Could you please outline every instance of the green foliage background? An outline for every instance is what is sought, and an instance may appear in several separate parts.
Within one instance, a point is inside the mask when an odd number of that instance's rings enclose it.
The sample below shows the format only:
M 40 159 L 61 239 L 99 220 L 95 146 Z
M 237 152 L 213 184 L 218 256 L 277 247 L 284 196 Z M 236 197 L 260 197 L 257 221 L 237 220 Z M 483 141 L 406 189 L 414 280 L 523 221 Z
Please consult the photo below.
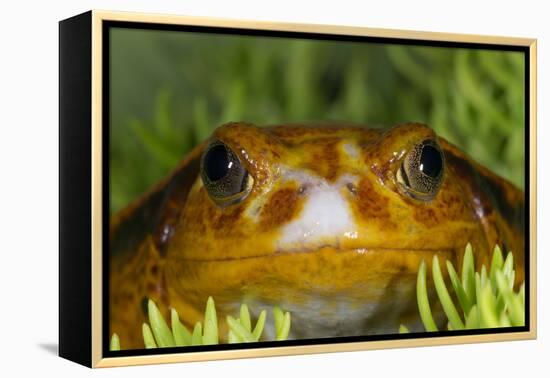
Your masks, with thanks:
M 126 29 L 112 29 L 110 57 L 111 85 L 110 91 L 111 127 L 110 134 L 111 212 L 120 209 L 170 171 L 194 145 L 208 137 L 217 126 L 230 121 L 244 120 L 261 125 L 305 121 L 341 121 L 358 123 L 376 127 L 411 121 L 427 123 L 441 135 L 459 146 L 475 159 L 522 188 L 524 176 L 524 62 L 522 53 L 485 50 L 273 38 Z

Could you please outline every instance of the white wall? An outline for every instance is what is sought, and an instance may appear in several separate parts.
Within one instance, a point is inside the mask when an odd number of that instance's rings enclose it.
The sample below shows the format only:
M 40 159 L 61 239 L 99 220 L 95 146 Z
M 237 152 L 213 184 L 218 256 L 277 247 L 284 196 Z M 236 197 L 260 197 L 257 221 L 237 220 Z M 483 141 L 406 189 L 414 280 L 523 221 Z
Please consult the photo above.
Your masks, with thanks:
M 0 104 L 0 211 L 2 242 L 0 246 L 0 273 L 2 300 L 0 307 L 0 372 L 5 377 L 46 373 L 71 377 L 89 375 L 93 372 L 55 356 L 53 351 L 57 342 L 57 219 L 58 83 L 58 21 L 91 8 L 209 16 L 307 23 L 322 23 L 463 33 L 535 37 L 539 39 L 538 79 L 539 89 L 538 156 L 539 176 L 538 300 L 539 336 L 538 341 L 496 343 L 460 346 L 406 349 L 171 365 L 102 370 L 94 373 L 102 376 L 114 376 L 122 373 L 143 376 L 176 375 L 180 377 L 200 376 L 312 376 L 349 375 L 365 377 L 378 376 L 466 377 L 471 376 L 489 377 L 548 376 L 550 353 L 547 304 L 550 281 L 547 275 L 549 240 L 544 231 L 550 227 L 548 220 L 549 202 L 545 195 L 550 190 L 546 166 L 549 162 L 548 104 L 550 100 L 548 77 L 550 62 L 548 14 L 543 1 L 392 1 L 388 0 L 375 2 L 338 0 L 326 4 L 279 0 L 266 3 L 259 1 L 143 1 L 89 1 L 73 0 L 65 4 L 42 1 L 3 1 L 1 7 Z

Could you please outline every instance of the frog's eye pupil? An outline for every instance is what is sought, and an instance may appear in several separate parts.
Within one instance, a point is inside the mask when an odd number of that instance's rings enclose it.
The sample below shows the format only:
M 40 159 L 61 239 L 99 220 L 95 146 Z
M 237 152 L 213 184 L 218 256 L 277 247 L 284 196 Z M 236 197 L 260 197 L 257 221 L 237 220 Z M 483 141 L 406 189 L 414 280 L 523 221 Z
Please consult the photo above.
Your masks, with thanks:
M 440 151 L 431 145 L 424 145 L 421 152 L 419 170 L 425 174 L 433 178 L 437 178 L 440 174 L 443 168 L 443 163 Z
M 211 181 L 217 181 L 221 179 L 227 175 L 232 164 L 229 159 L 228 152 L 226 148 L 223 144 L 218 144 L 209 149 L 204 158 L 204 169 L 206 174 Z

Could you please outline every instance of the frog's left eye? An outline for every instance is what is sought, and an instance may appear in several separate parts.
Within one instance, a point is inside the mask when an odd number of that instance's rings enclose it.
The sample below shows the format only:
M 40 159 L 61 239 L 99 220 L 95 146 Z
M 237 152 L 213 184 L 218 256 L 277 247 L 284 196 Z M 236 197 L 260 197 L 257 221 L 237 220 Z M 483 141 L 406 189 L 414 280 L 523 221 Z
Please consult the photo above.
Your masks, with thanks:
M 209 195 L 216 204 L 220 206 L 227 206 L 241 201 L 248 195 L 252 188 L 253 183 L 253 179 L 241 162 L 236 154 L 225 144 L 219 140 L 215 140 L 206 148 L 202 156 L 201 163 L 201 177 L 204 185 Z
M 433 199 L 440 189 L 443 180 L 444 168 L 444 156 L 442 151 L 436 141 L 429 139 L 417 144 L 405 157 L 396 175 L 398 186 L 400 190 L 415 199 L 426 201 Z

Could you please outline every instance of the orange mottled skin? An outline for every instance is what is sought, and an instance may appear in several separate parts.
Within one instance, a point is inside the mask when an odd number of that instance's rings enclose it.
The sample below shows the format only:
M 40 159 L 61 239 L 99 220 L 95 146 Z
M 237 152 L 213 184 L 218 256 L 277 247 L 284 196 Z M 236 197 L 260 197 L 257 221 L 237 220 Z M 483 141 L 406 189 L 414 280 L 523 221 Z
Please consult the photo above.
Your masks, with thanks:
M 401 322 L 416 324 L 415 279 L 420 260 L 430 262 L 434 253 L 459 267 L 466 243 L 472 244 L 478 264 L 488 264 L 492 248 L 497 243 L 514 252 L 518 266 L 517 282 L 523 280 L 524 241 L 523 222 L 524 194 L 510 183 L 476 163 L 424 125 L 411 123 L 387 129 L 373 129 L 348 125 L 316 126 L 292 125 L 259 128 L 245 123 L 230 123 L 218 128 L 212 136 L 230 147 L 254 179 L 252 191 L 243 201 L 226 207 L 216 205 L 203 186 L 199 173 L 199 159 L 206 142 L 197 147 L 168 177 L 112 218 L 110 234 L 110 332 L 119 334 L 123 348 L 144 348 L 139 327 L 146 319 L 141 307 L 145 298 L 154 298 L 166 316 L 171 305 L 189 325 L 201 319 L 206 298 L 211 295 L 215 299 L 223 335 L 225 314 L 237 314 L 239 303 L 246 302 L 256 313 L 277 303 L 293 314 L 292 337 L 320 337 L 395 332 Z M 335 186 L 347 204 L 354 226 L 347 233 L 281 243 L 285 227 L 301 217 L 311 188 L 287 172 L 294 172 Z M 436 139 L 444 152 L 445 166 L 442 186 L 431 201 L 416 200 L 398 191 L 395 174 L 406 154 L 416 144 L 427 139 Z

